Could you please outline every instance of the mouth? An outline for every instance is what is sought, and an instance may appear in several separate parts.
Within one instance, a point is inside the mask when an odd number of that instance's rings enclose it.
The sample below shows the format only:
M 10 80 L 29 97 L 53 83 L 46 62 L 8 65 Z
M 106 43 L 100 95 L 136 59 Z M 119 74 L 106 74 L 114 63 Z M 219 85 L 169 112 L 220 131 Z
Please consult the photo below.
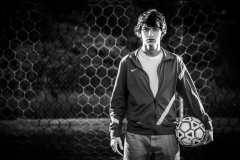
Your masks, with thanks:
M 147 42 L 154 42 L 154 39 L 147 39 Z

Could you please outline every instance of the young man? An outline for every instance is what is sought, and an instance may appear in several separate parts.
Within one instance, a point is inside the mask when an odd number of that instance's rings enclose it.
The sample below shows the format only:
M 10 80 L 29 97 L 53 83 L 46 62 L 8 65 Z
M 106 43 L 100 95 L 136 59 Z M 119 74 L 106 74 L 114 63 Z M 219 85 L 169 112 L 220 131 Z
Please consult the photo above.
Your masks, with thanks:
M 127 131 L 124 143 L 124 160 L 148 160 L 152 154 L 156 160 L 180 160 L 179 145 L 175 136 L 176 114 L 176 110 L 173 106 L 176 91 L 182 97 L 190 114 L 199 119 L 205 124 L 206 130 L 206 135 L 204 141 L 205 145 L 213 140 L 212 125 L 211 120 L 204 110 L 198 94 L 193 82 L 182 60 L 178 55 L 171 53 L 160 46 L 160 42 L 162 38 L 166 33 L 167 28 L 164 16 L 155 9 L 151 9 L 143 13 L 139 16 L 138 23 L 134 30 L 137 36 L 141 38 L 142 42 L 142 47 L 122 58 L 120 64 L 110 104 L 110 112 L 111 122 L 110 126 L 111 146 L 114 151 L 119 153 L 118 146 L 123 150 L 122 142 L 120 138 L 121 126 L 122 121 L 126 113 L 128 122 L 127 127 Z

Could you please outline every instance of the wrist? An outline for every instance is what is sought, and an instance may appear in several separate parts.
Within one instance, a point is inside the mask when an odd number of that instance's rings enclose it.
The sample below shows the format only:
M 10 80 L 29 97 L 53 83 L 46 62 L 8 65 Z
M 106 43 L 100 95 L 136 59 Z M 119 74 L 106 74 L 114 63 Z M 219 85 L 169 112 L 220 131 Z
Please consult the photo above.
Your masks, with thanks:
M 211 123 L 211 121 L 207 121 L 203 124 L 205 125 L 205 130 L 208 130 L 213 131 L 212 121 Z

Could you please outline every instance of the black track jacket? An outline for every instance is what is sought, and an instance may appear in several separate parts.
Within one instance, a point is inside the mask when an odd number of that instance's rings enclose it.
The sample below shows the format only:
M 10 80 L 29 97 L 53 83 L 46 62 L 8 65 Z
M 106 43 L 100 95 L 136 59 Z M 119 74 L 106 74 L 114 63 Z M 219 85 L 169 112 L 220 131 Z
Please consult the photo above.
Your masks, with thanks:
M 109 127 L 111 139 L 120 136 L 122 121 L 127 113 L 127 131 L 132 133 L 144 135 L 164 135 L 175 134 L 176 110 L 173 104 L 175 99 L 175 93 L 177 92 L 183 99 L 186 108 L 188 108 L 188 113 L 193 116 L 201 120 L 204 124 L 206 129 L 212 130 L 212 121 L 206 112 L 205 112 L 196 89 L 188 71 L 180 56 L 161 48 L 163 52 L 163 58 L 157 69 L 159 80 L 159 85 L 157 93 L 155 98 L 150 88 L 149 78 L 146 72 L 142 69 L 141 64 L 137 57 L 139 49 L 123 57 L 120 63 L 110 103 L 110 114 L 111 122 Z

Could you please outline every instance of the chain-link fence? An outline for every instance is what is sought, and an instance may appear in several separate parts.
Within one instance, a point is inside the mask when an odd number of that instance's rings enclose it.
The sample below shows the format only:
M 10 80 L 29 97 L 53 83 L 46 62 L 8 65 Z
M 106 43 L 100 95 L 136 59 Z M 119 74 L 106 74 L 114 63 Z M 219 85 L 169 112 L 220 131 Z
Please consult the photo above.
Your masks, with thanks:
M 166 18 L 168 30 L 161 43 L 164 48 L 183 57 L 185 63 L 194 81 L 205 109 L 213 120 L 214 132 L 214 142 L 207 145 L 195 148 L 186 148 L 181 146 L 181 158 L 185 160 L 221 159 L 222 158 L 229 159 L 237 154 L 237 149 L 240 145 L 240 124 L 239 120 L 240 112 L 240 102 L 238 60 L 236 56 L 240 51 L 238 46 L 239 10 L 225 1 L 213 0 L 138 0 L 61 0 L 57 1 L 25 0 L 9 0 L 1 4 L 0 12 L 0 145 L 1 159 L 67 159 L 71 160 L 94 159 L 122 159 L 111 150 L 108 130 L 109 124 L 109 103 L 119 64 L 122 57 L 141 46 L 141 41 L 133 34 L 133 29 L 137 22 L 138 15 L 149 8 L 155 8 L 162 12 Z M 188 113 L 186 109 L 181 109 L 178 97 L 174 105 L 179 108 L 179 115 Z

